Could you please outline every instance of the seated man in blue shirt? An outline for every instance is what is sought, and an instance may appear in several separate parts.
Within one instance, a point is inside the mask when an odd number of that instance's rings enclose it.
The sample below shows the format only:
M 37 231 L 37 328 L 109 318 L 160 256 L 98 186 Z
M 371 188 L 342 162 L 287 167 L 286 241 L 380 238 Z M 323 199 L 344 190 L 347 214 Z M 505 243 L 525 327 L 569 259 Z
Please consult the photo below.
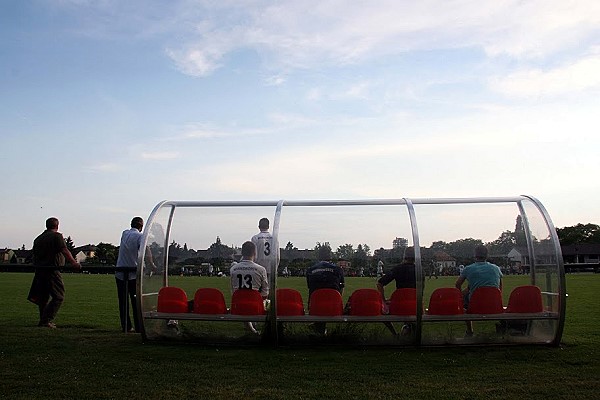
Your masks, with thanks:
M 466 266 L 455 283 L 455 287 L 461 290 L 462 285 L 466 279 L 470 285 L 463 291 L 464 301 L 464 308 L 467 310 L 470 298 L 476 289 L 480 287 L 495 287 L 502 290 L 502 273 L 497 265 L 487 262 L 488 251 L 486 247 L 482 245 L 477 245 L 474 252 L 476 262 Z M 467 327 L 466 336 L 472 336 L 473 332 L 472 322 L 467 320 Z

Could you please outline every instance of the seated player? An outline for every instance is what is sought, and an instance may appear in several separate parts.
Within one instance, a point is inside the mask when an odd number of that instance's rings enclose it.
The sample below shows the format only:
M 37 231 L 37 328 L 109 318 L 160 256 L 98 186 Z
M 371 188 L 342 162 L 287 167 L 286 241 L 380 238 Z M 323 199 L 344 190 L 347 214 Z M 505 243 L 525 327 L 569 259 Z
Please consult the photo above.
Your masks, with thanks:
M 502 290 L 502 273 L 500 269 L 497 265 L 487 262 L 488 250 L 484 245 L 479 245 L 474 248 L 475 263 L 466 266 L 455 283 L 455 287 L 461 290 L 462 284 L 467 280 L 469 284 L 467 288 L 463 291 L 464 308 L 468 309 L 469 300 L 476 289 L 480 287 L 495 287 Z M 466 336 L 473 336 L 473 330 L 472 321 L 467 321 Z
M 381 295 L 383 302 L 386 306 L 389 304 L 389 300 L 386 300 L 384 287 L 391 282 L 395 281 L 396 289 L 405 288 L 416 288 L 416 282 L 415 259 L 414 248 L 408 246 L 405 250 L 403 261 L 400 265 L 393 267 L 391 271 L 380 278 L 377 283 L 377 288 Z M 404 335 L 410 334 L 413 328 L 410 324 L 404 323 L 401 333 Z M 394 334 L 395 330 L 391 322 L 385 324 Z M 424 286 L 424 279 L 422 279 L 422 289 Z
M 320 260 L 308 269 L 306 273 L 307 284 L 309 291 L 309 309 L 310 307 L 310 296 L 316 289 L 329 288 L 334 289 L 343 294 L 343 291 L 345 283 L 343 270 L 338 266 L 331 262 L 331 250 L 327 247 L 320 247 L 318 255 Z M 317 333 L 326 334 L 326 324 L 323 322 L 316 322 L 313 326 Z
M 230 268 L 230 276 L 232 292 L 242 289 L 249 289 L 259 291 L 263 299 L 267 299 L 269 292 L 269 286 L 266 269 L 262 266 L 254 262 L 256 254 L 256 246 L 250 241 L 246 241 L 242 246 L 242 259 Z M 246 327 L 251 333 L 259 334 L 251 322 L 246 322 Z

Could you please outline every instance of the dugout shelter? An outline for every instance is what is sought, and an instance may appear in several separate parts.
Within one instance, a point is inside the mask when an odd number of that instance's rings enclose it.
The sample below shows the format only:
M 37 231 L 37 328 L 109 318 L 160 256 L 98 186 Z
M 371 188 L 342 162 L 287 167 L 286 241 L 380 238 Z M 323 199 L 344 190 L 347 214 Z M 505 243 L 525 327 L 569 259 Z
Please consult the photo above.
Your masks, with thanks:
M 162 201 L 150 214 L 143 233 L 145 251 L 141 252 L 138 273 L 137 303 L 144 341 L 177 340 L 216 344 L 334 345 L 429 346 L 464 345 L 559 344 L 564 326 L 566 293 L 563 260 L 555 228 L 545 208 L 535 197 L 524 196 L 480 198 L 420 198 L 343 200 L 217 201 Z M 239 260 L 241 245 L 258 232 L 257 222 L 263 217 L 269 218 L 277 272 L 269 275 L 270 296 L 264 303 L 252 293 L 232 294 L 229 267 Z M 463 268 L 473 262 L 473 248 L 482 243 L 488 248 L 488 261 L 497 265 L 503 273 L 503 289 L 486 288 L 473 295 L 466 310 L 455 282 Z M 343 266 L 345 278 L 344 293 L 320 293 L 309 302 L 304 272 L 317 261 L 318 248 L 331 247 L 334 262 Z M 416 289 L 396 289 L 393 281 L 385 287 L 385 304 L 376 289 L 378 265 L 388 273 L 402 264 L 408 248 L 414 256 Z M 467 320 L 473 323 L 474 335 L 464 335 Z M 261 334 L 247 330 L 251 322 Z M 326 331 L 314 328 L 325 325 Z

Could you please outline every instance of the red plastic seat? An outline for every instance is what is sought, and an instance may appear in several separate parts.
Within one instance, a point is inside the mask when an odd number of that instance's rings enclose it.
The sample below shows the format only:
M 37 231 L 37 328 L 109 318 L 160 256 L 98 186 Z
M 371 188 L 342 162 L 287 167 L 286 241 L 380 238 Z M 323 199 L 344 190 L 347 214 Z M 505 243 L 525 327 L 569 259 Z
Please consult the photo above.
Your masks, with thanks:
M 264 315 L 265 312 L 263 300 L 260 292 L 250 289 L 238 289 L 233 293 L 231 307 L 231 314 L 238 315 Z
M 462 294 L 460 290 L 456 288 L 439 288 L 434 290 L 430 298 L 429 303 L 428 314 L 433 315 L 455 315 L 464 313 Z
M 539 287 L 533 285 L 517 286 L 511 293 L 509 299 L 507 308 L 505 312 L 508 313 L 538 313 L 543 312 L 542 296 Z
M 472 314 L 500 314 L 504 312 L 502 301 L 502 295 L 500 290 L 495 287 L 478 287 L 473 293 L 470 298 L 467 313 Z
M 416 315 L 417 305 L 416 292 L 416 288 L 401 288 L 395 290 L 390 298 L 389 309 L 389 315 Z
M 353 292 L 349 300 L 350 304 L 350 315 L 361 316 L 374 316 L 381 315 L 382 309 L 382 299 L 380 294 L 376 289 L 364 288 L 362 289 L 358 289 Z
M 169 287 L 164 287 L 159 290 L 157 304 L 157 311 L 164 313 L 188 313 L 188 301 L 187 296 L 184 290 L 180 288 L 168 286 Z
M 194 301 L 193 312 L 199 314 L 226 314 L 227 310 L 223 294 L 219 289 L 213 288 L 200 288 L 195 292 Z
M 282 289 L 277 289 L 276 293 L 277 315 L 280 316 L 301 316 L 305 314 L 302 296 L 301 296 L 300 292 L 294 289 L 286 288 L 280 288 Z
M 343 314 L 343 302 L 341 294 L 336 289 L 324 288 L 322 289 L 318 289 L 313 292 L 310 298 L 309 314 L 316 316 L 338 316 Z

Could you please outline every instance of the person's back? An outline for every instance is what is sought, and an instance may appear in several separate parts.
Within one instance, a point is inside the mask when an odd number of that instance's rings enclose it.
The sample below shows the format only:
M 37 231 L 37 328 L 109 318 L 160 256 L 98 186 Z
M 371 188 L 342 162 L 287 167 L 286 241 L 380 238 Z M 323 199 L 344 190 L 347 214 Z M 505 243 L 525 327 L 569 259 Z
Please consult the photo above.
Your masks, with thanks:
M 264 285 L 267 280 L 267 276 L 265 268 L 258 264 L 257 264 L 250 260 L 242 260 L 230 268 L 230 275 L 232 292 L 239 289 L 250 289 L 260 291 L 263 298 L 268 296 L 268 285 Z
M 260 232 L 251 238 L 252 243 L 254 243 L 256 250 L 255 262 L 265 267 L 268 275 L 270 275 L 272 271 L 276 271 L 276 259 L 277 251 L 273 236 L 268 230 L 269 228 L 269 220 L 266 218 L 262 218 L 259 222 L 259 226 Z
M 392 269 L 391 276 L 395 281 L 396 289 L 405 288 L 416 288 L 416 284 L 415 263 L 403 263 L 402 265 L 396 266 Z M 388 276 L 386 273 L 382 279 Z
M 61 267 L 65 265 L 65 258 L 61 251 L 62 248 L 66 246 L 62 234 L 51 230 L 46 230 L 34 240 L 33 249 L 33 258 L 34 266 L 48 266 Z
M 329 249 L 325 247 L 319 248 L 319 259 L 321 260 L 306 270 L 306 276 L 307 284 L 309 291 L 309 309 L 310 307 L 310 297 L 315 290 L 325 288 L 334 289 L 343 294 L 345 283 L 343 270 L 335 264 L 329 262 L 331 254 Z M 315 331 L 321 334 L 326 334 L 326 324 L 323 322 L 315 322 L 312 326 Z
M 116 267 L 137 267 L 138 263 L 139 250 L 140 250 L 142 238 L 142 233 L 138 229 L 133 228 L 122 231 L 122 233 Z
M 307 284 L 309 291 L 309 297 L 316 289 L 327 288 L 334 289 L 342 293 L 345 284 L 343 270 L 338 266 L 327 261 L 320 261 L 309 268 L 306 273 Z
M 115 279 L 117 288 L 121 329 L 125 332 L 131 331 L 140 332 L 140 323 L 137 315 L 136 294 L 136 272 L 139 262 L 138 258 L 142 247 L 142 237 L 143 219 L 140 217 L 135 217 L 131 220 L 130 229 L 122 231 L 115 271 Z M 148 250 L 146 258 L 150 272 L 154 269 L 151 255 Z M 130 303 L 133 311 L 132 314 L 134 318 L 134 329 L 131 323 L 129 309 Z
M 269 282 L 268 284 L 266 269 L 253 261 L 256 249 L 252 242 L 245 242 L 242 246 L 242 260 L 234 265 L 230 269 L 230 276 L 232 292 L 241 289 L 249 289 L 259 291 L 264 299 L 269 295 Z
M 405 249 L 405 252 L 402 264 L 394 267 L 387 273 L 378 279 L 376 286 L 379 293 L 385 306 L 384 313 L 388 313 L 389 300 L 386 299 L 384 287 L 393 281 L 395 281 L 396 289 L 409 288 L 416 288 L 416 270 L 414 249 L 410 247 Z M 410 334 L 410 332 L 414 330 L 414 324 L 408 323 L 404 323 L 401 332 L 404 335 Z M 396 331 L 391 322 L 386 322 L 385 324 L 392 333 L 396 335 Z M 424 287 L 424 276 L 422 276 L 422 280 L 421 291 Z
M 414 249 L 411 247 L 405 249 L 405 253 L 403 261 L 400 265 L 393 267 L 391 271 L 383 275 L 378 281 L 377 286 L 382 295 L 383 300 L 385 301 L 385 297 L 383 294 L 383 287 L 395 280 L 396 289 L 405 288 L 416 288 L 416 273 Z
M 500 269 L 497 265 L 484 261 L 478 261 L 465 267 L 460 276 L 464 277 L 469 282 L 469 291 L 471 295 L 478 287 L 495 287 L 499 288 L 502 276 Z
M 260 232 L 252 237 L 251 241 L 255 244 L 257 251 L 256 259 L 255 261 L 266 268 L 271 267 L 275 260 L 275 254 L 273 248 L 273 242 L 274 242 L 272 234 L 269 232 Z M 271 273 L 270 269 L 268 272 Z
M 269 296 L 269 284 L 266 271 L 264 267 L 258 264 L 253 261 L 256 255 L 256 247 L 253 242 L 249 241 L 242 244 L 242 260 L 230 267 L 230 278 L 232 294 L 238 290 L 254 290 L 260 292 L 262 298 L 265 299 Z M 252 322 L 245 322 L 244 324 L 247 330 L 255 334 L 259 333 Z
M 38 326 L 53 328 L 57 328 L 53 321 L 64 300 L 65 290 L 60 270 L 65 264 L 66 260 L 77 269 L 82 268 L 67 248 L 67 246 L 62 234 L 58 232 L 59 222 L 56 217 L 51 217 L 46 220 L 46 230 L 35 239 L 33 245 L 33 258 L 35 269 L 35 274 L 28 294 L 27 299 L 37 305 L 39 311 L 40 319 Z
M 488 250 L 484 245 L 479 245 L 474 248 L 475 263 L 466 266 L 456 281 L 455 286 L 457 289 L 462 290 L 462 284 L 468 280 L 468 287 L 463 292 L 463 298 L 464 308 L 468 309 L 470 299 L 475 290 L 480 287 L 495 287 L 502 290 L 502 273 L 499 267 L 494 264 L 487 262 Z M 466 336 L 473 336 L 473 330 L 472 321 L 466 321 L 467 329 Z

